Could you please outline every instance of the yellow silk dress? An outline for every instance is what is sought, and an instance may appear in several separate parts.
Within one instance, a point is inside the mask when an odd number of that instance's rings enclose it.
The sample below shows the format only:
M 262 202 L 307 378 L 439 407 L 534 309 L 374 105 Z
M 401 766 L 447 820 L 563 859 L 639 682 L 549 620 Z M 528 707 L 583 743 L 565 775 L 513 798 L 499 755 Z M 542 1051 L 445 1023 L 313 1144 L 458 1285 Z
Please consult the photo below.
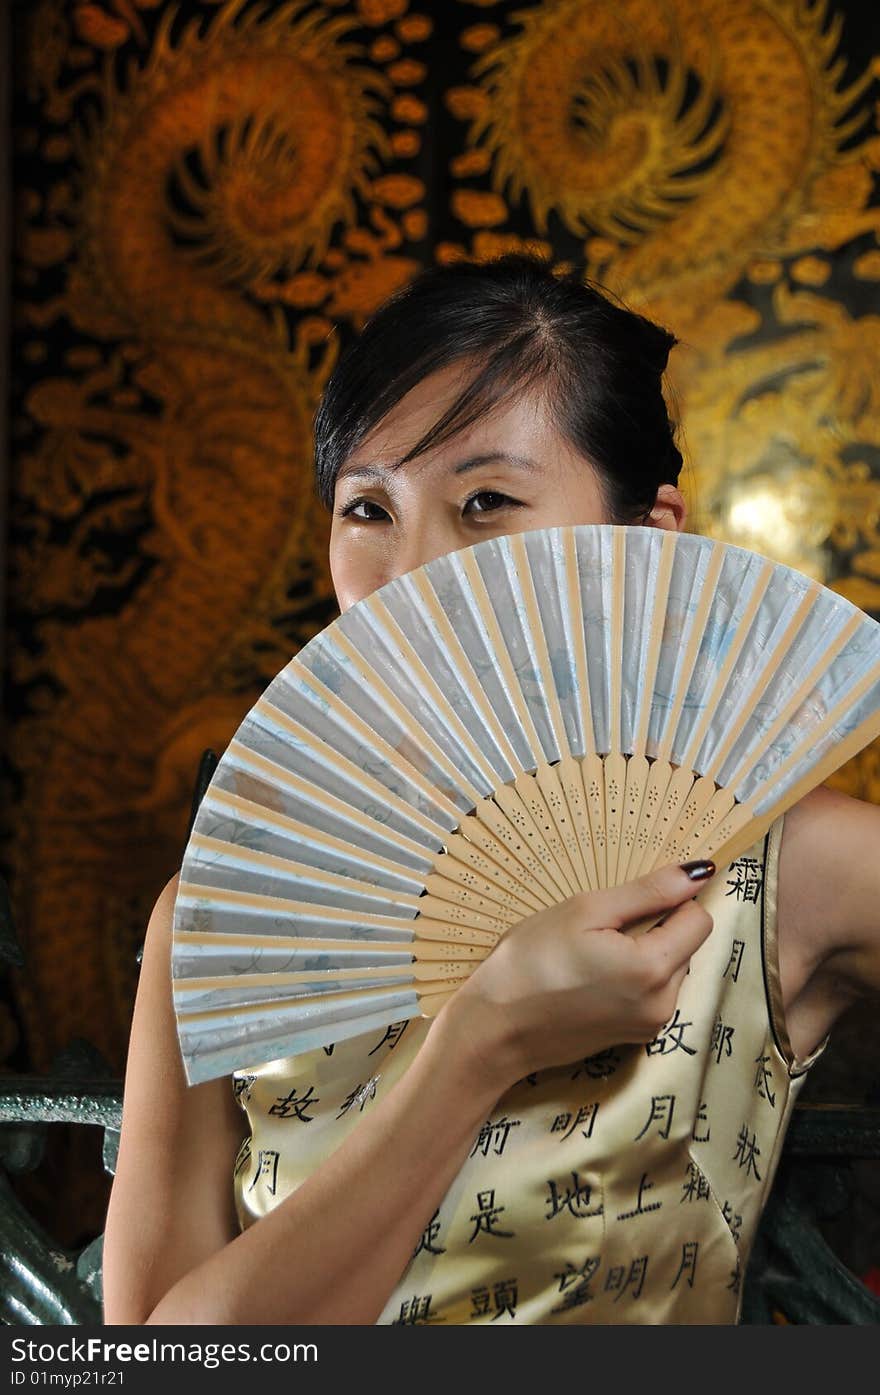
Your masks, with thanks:
M 778 858 L 783 819 L 763 839 L 715 877 L 699 898 L 714 917 L 714 930 L 694 957 L 673 1017 L 651 1044 L 617 1048 L 523 1079 L 502 1096 L 476 1135 L 469 1156 L 414 1249 L 414 1253 L 378 1320 L 380 1324 L 734 1324 L 739 1318 L 743 1273 L 797 1094 L 824 1045 L 803 1061 L 793 1056 L 783 1016 L 776 948 Z M 236 1208 L 243 1228 L 270 1211 L 332 1153 L 411 1063 L 431 1024 L 421 1017 L 326 1048 L 235 1073 L 232 1086 L 251 1127 L 235 1161 Z

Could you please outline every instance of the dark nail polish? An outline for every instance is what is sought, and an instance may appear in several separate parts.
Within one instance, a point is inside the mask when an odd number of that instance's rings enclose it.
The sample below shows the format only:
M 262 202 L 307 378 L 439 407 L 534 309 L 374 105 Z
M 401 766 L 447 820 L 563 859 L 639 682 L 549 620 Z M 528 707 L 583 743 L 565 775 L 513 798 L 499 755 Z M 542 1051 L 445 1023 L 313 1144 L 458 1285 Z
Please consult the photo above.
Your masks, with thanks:
M 714 863 L 709 860 L 696 860 L 680 864 L 681 867 L 692 881 L 702 881 L 714 875 L 716 869 Z

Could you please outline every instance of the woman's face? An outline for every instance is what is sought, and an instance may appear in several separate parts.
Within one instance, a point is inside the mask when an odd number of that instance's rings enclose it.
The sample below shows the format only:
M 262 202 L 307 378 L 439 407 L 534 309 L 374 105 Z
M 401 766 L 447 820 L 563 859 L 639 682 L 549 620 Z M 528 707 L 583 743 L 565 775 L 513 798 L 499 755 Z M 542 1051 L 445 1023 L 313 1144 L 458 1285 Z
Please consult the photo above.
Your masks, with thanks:
M 539 390 L 509 398 L 477 423 L 397 469 L 391 469 L 449 408 L 467 381 L 465 370 L 458 363 L 426 377 L 391 410 L 343 465 L 337 476 L 330 544 L 330 568 L 341 612 L 389 581 L 444 554 L 469 546 L 484 538 L 545 527 L 608 522 L 602 489 L 594 468 L 549 421 Z M 663 485 L 647 523 L 681 529 L 684 521 L 684 502 L 674 486 Z

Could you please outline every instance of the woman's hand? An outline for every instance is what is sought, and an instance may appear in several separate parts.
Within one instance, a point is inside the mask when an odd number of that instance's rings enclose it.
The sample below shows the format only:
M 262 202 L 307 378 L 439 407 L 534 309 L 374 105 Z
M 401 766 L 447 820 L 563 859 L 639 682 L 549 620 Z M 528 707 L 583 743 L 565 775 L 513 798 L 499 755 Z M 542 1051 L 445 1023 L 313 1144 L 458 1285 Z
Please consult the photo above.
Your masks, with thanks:
M 679 990 L 692 956 L 706 939 L 714 923 L 706 910 L 693 899 L 715 870 L 711 862 L 667 866 L 617 888 L 580 893 L 513 926 L 444 1007 L 439 1017 L 453 1018 L 500 1092 L 535 1070 L 568 1063 L 616 1045 L 651 1041 L 673 1014 Z M 637 922 L 666 914 L 664 920 L 644 935 L 620 933 Z

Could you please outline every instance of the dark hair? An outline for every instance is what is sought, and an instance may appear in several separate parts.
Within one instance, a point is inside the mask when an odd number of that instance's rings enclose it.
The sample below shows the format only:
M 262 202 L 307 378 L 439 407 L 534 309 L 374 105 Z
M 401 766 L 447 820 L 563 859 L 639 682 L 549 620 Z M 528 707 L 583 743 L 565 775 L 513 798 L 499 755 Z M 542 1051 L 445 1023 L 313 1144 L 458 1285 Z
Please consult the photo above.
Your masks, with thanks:
M 385 415 L 426 376 L 457 361 L 473 360 L 476 371 L 452 405 L 397 464 L 403 464 L 468 427 L 509 394 L 540 386 L 557 428 L 599 472 L 610 517 L 623 522 L 645 517 L 653 506 L 659 484 L 677 482 L 682 463 L 662 390 L 662 377 L 675 336 L 630 310 L 575 272 L 557 276 L 546 261 L 523 255 L 509 255 L 481 264 L 460 262 L 428 269 L 384 303 L 340 359 L 327 384 L 315 421 L 315 462 L 319 497 L 331 509 L 338 470 Z

